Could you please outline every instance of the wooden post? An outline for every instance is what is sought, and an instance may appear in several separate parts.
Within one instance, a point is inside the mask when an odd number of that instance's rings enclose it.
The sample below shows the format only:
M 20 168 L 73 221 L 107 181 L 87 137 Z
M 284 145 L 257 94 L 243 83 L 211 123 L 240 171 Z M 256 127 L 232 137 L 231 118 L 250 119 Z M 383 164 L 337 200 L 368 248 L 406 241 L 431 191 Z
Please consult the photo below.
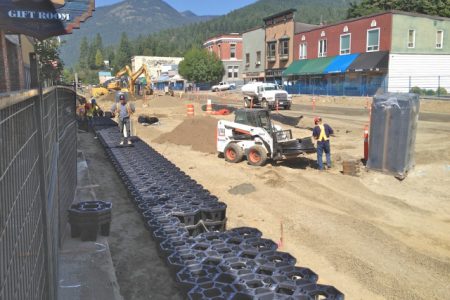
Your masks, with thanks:
M 25 89 L 25 77 L 24 70 L 23 55 L 22 50 L 21 35 L 18 35 L 19 43 L 18 47 L 17 48 L 18 64 L 19 82 L 19 86 L 21 90 Z
M 0 30 L 0 44 L 2 48 L 2 57 L 4 70 L 5 90 L 6 92 L 10 92 L 11 90 L 10 75 L 8 62 L 8 58 L 7 51 L 5 34 L 3 30 Z

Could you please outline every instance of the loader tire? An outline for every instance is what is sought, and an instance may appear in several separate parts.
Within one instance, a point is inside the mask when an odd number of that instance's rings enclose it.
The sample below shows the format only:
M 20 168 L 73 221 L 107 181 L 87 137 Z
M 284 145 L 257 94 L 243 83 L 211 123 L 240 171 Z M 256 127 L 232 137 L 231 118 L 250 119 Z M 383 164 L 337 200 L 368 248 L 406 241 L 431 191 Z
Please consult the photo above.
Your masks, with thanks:
M 224 151 L 224 156 L 226 161 L 232 163 L 237 163 L 241 161 L 242 161 L 244 154 L 242 149 L 237 144 L 233 143 L 227 146 Z
M 264 166 L 267 161 L 267 154 L 265 150 L 262 146 L 258 145 L 253 145 L 255 146 L 250 147 L 247 154 L 247 159 L 249 164 L 253 166 Z

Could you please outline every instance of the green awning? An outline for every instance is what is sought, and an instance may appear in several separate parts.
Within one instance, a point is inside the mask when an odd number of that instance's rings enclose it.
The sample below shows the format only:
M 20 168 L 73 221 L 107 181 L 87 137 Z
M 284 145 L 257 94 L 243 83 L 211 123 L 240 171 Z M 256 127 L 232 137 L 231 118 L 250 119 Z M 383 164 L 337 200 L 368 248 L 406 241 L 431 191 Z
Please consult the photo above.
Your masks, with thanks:
M 283 76 L 302 75 L 311 75 L 324 74 L 325 69 L 331 64 L 335 57 L 325 57 L 323 58 L 311 59 L 295 61 L 287 68 L 285 72 L 283 72 Z
M 308 60 L 308 63 L 304 65 L 304 67 L 300 70 L 300 74 L 297 75 L 312 75 L 323 74 L 325 70 L 333 60 L 335 58 L 333 57 L 323 57 L 325 58 L 320 58 Z
M 283 72 L 283 76 L 287 76 L 298 75 L 298 74 L 303 67 L 308 61 L 309 60 L 298 60 L 293 62 L 292 62 L 287 69 Z

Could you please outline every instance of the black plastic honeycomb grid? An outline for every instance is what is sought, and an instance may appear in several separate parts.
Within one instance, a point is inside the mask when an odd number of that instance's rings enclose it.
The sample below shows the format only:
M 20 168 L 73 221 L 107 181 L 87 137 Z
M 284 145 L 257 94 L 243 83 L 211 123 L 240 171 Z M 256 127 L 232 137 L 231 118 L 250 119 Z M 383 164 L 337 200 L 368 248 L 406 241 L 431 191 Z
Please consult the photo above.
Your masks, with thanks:
M 277 244 L 271 240 L 262 238 L 262 234 L 258 229 L 245 227 L 226 230 L 226 205 L 151 147 L 138 138 L 134 137 L 133 147 L 119 147 L 120 133 L 114 123 L 99 120 L 94 125 L 99 139 L 112 163 L 128 190 L 136 208 L 141 214 L 151 237 L 158 243 L 159 255 L 164 258 L 170 270 L 188 299 L 300 299 L 311 300 L 315 299 L 344 300 L 344 295 L 333 286 L 318 284 L 318 275 L 310 269 L 296 266 L 297 260 L 288 253 L 277 251 Z

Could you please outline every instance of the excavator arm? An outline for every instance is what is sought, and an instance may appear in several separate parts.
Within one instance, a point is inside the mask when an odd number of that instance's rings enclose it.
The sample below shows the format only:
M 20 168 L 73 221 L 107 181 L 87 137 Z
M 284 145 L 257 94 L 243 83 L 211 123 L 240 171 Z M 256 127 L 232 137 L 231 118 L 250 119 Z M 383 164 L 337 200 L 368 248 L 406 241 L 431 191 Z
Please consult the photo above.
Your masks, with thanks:
M 147 69 L 146 65 L 144 63 L 134 74 L 131 69 L 128 65 L 123 68 L 118 72 L 117 73 L 115 77 L 118 79 L 126 74 L 128 78 L 128 87 L 131 95 L 134 95 L 134 88 L 136 80 L 143 74 L 145 74 L 146 79 L 147 83 L 147 89 L 151 91 L 151 78 L 150 73 Z
M 126 74 L 131 78 L 133 75 L 131 68 L 127 65 L 119 71 L 117 73 L 115 77 L 118 78 L 119 78 L 124 75 Z
M 144 63 L 131 77 L 131 84 L 133 87 L 134 90 L 134 85 L 137 79 L 143 74 L 144 74 L 146 79 L 147 84 L 147 88 L 151 93 L 151 77 L 146 65 Z

